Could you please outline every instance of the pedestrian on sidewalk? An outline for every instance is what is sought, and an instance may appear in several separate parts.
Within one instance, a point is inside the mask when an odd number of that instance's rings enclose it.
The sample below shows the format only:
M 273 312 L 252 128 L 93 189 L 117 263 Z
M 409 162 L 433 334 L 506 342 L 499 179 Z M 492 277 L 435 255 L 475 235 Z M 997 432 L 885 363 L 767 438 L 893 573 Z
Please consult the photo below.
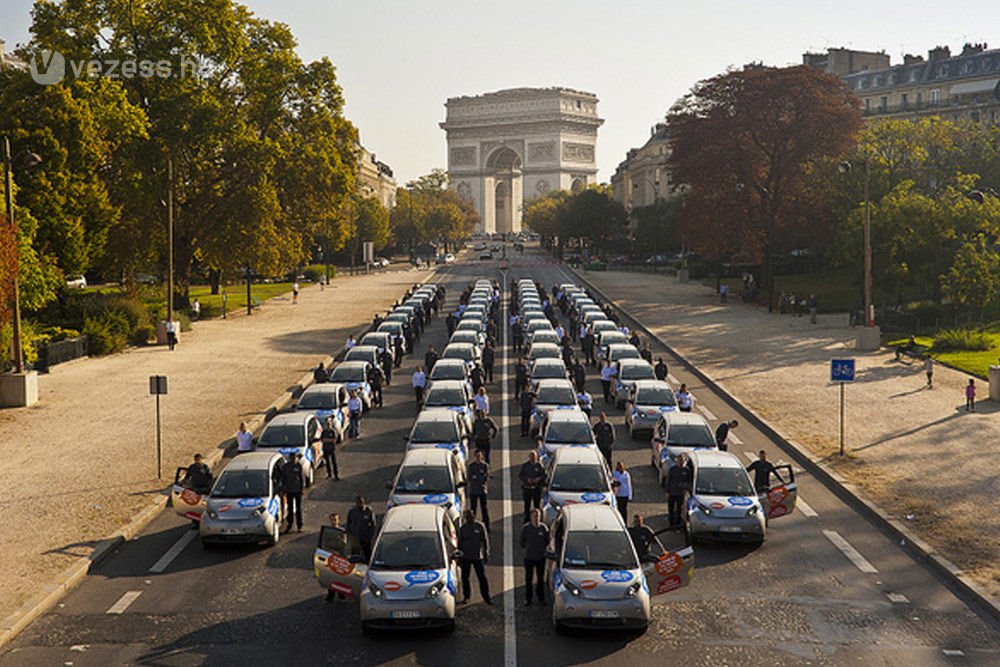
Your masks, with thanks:
M 254 451 L 253 433 L 247 430 L 245 422 L 240 421 L 237 433 L 235 435 L 237 446 L 237 453 L 244 453 Z
M 337 434 L 334 425 L 334 421 L 332 417 L 327 417 L 325 421 L 323 429 L 321 433 L 322 455 L 326 469 L 327 479 L 334 478 L 339 480 L 339 471 L 336 456 L 336 450 Z
M 315 384 L 319 384 L 328 382 L 329 378 L 328 373 L 325 367 L 325 364 L 321 361 L 318 366 L 314 371 L 313 379 Z
M 303 522 L 302 509 L 302 494 L 305 484 L 303 467 L 299 461 L 297 452 L 292 452 L 289 456 L 288 462 L 282 467 L 282 487 L 287 505 L 287 527 L 286 532 L 291 532 L 294 519 L 298 532 L 302 531 Z
M 810 317 L 810 324 L 817 324 L 817 313 L 818 303 L 815 294 L 810 294 L 808 301 L 808 306 Z
M 678 408 L 681 412 L 691 412 L 693 407 L 694 399 L 693 395 L 689 392 L 685 383 L 682 383 L 676 397 Z
M 662 357 L 659 357 L 655 366 L 654 367 L 654 374 L 657 380 L 663 381 L 667 381 L 668 373 L 668 366 L 664 361 Z
M 470 508 L 474 516 L 477 510 L 477 506 L 481 507 L 481 514 L 484 524 L 489 528 L 488 495 L 488 484 L 490 477 L 490 465 L 486 462 L 484 452 L 476 449 L 473 461 L 468 464 L 467 471 L 467 479 Z
M 924 369 L 927 380 L 926 384 L 927 388 L 933 388 L 932 382 L 934 370 L 934 361 L 930 354 L 924 354 Z
M 632 499 L 632 483 L 630 474 L 621 460 L 619 460 L 616 465 L 613 475 L 613 480 L 612 485 L 615 490 L 616 499 L 616 503 L 623 520 L 627 522 L 627 514 L 629 501 Z
M 615 442 L 615 433 L 614 426 L 607 419 L 607 414 L 602 410 L 599 415 L 599 421 L 593 425 L 592 429 L 597 446 L 599 450 L 604 457 L 609 470 L 612 468 L 612 462 L 613 450 Z
M 524 550 L 524 558 L 526 606 L 530 606 L 532 602 L 533 592 L 542 606 L 546 604 L 545 586 L 545 559 L 550 540 L 550 533 L 548 527 L 541 522 L 541 512 L 538 508 L 531 510 L 529 521 L 522 526 L 519 543 Z M 535 584 L 533 589 L 533 579 Z
M 492 384 L 495 360 L 495 348 L 492 342 L 488 342 L 482 353 L 482 360 L 486 382 Z
M 521 484 L 524 509 L 523 515 L 524 521 L 528 521 L 533 506 L 536 511 L 541 509 L 541 493 L 546 481 L 546 474 L 543 466 L 539 463 L 537 451 L 533 450 L 529 452 L 528 460 L 523 463 L 519 471 L 518 477 Z
M 604 359 L 601 366 L 600 373 L 601 382 L 604 401 L 606 403 L 612 402 L 611 391 L 611 385 L 613 380 L 617 373 L 609 360 Z
M 348 436 L 352 438 L 360 438 L 360 424 L 363 407 L 362 399 L 358 395 L 358 391 L 350 391 L 350 397 L 347 403 L 349 420 Z
M 375 516 L 371 507 L 367 505 L 363 496 L 358 494 L 355 499 L 355 506 L 350 509 L 347 516 L 347 532 L 354 536 L 362 548 L 365 564 L 370 561 L 372 553 L 372 542 L 375 535 Z
M 424 392 L 426 385 L 426 376 L 423 370 L 423 368 L 418 366 L 412 377 L 412 384 L 418 409 L 422 405 L 423 401 Z
M 198 299 L 196 297 L 191 304 L 192 320 L 200 320 L 201 309 L 201 305 Z
M 177 322 L 174 320 L 167 321 L 165 326 L 168 346 L 170 351 L 173 351 L 178 343 L 177 330 Z
M 472 426 L 472 433 L 476 453 L 483 453 L 486 463 L 490 463 L 490 457 L 492 440 L 496 437 L 498 430 L 496 423 L 488 416 L 488 413 L 480 409 L 476 411 L 477 416 Z
M 715 437 L 719 450 L 724 451 L 728 451 L 728 444 L 727 439 L 731 430 L 738 427 L 738 421 L 734 419 L 728 422 L 723 422 L 716 428 Z
M 668 511 L 669 525 L 673 527 L 681 524 L 681 520 L 685 496 L 691 489 L 692 473 L 688 465 L 687 454 L 681 453 L 674 465 L 670 466 L 667 475 L 666 483 L 668 500 Z
M 486 605 L 492 605 L 484 564 L 489 559 L 490 553 L 489 535 L 486 526 L 476 519 L 472 509 L 466 509 L 463 513 L 463 522 L 458 531 L 458 548 L 462 555 L 460 563 L 463 597 L 461 603 L 467 603 L 470 598 L 471 589 L 470 570 L 475 570 L 481 595 Z
M 976 389 L 974 379 L 970 378 L 965 389 L 966 403 L 966 412 L 975 412 L 975 403 Z
M 293 304 L 298 304 L 298 299 L 300 288 L 298 281 L 294 282 L 292 287 L 293 297 Z

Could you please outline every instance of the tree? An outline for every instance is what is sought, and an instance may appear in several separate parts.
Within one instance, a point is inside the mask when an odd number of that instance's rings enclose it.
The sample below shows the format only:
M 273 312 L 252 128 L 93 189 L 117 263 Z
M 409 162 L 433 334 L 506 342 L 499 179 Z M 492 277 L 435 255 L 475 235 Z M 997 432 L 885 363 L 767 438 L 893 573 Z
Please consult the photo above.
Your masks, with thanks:
M 962 244 L 955 255 L 954 261 L 947 273 L 941 276 L 945 293 L 956 303 L 966 307 L 971 318 L 972 310 L 980 310 L 996 300 L 1000 287 L 1000 254 L 997 250 L 994 237 L 992 244 L 984 233 Z
M 350 256 L 350 263 L 353 267 L 358 260 L 364 242 L 368 241 L 373 242 L 376 250 L 384 249 L 389 237 L 389 213 L 378 199 L 370 198 L 355 197 L 350 206 L 345 209 L 345 213 L 349 218 L 348 224 L 344 226 L 349 229 L 349 237 L 346 246 Z
M 677 229 L 679 213 L 683 203 L 682 195 L 676 195 L 665 199 L 657 199 L 653 204 L 633 209 L 632 214 L 636 221 L 634 229 L 634 236 L 637 244 L 643 253 L 664 253 L 678 250 L 681 246 Z
M 447 173 L 439 168 L 409 183 L 407 188 L 397 189 L 396 204 L 390 216 L 391 235 L 396 242 L 409 248 L 411 252 L 417 244 L 428 242 L 443 243 L 446 247 L 468 236 L 479 222 L 478 214 L 472 203 L 464 199 L 454 191 L 447 188 L 448 182 Z
M 623 206 L 612 198 L 609 187 L 591 186 L 569 197 L 560 211 L 559 222 L 561 237 L 576 238 L 589 245 L 592 252 L 596 250 L 598 245 L 613 240 L 624 238 L 627 232 L 627 215 Z
M 560 212 L 571 195 L 569 191 L 561 190 L 534 197 L 526 202 L 522 217 L 523 223 L 530 229 L 541 236 L 542 245 L 550 248 L 562 234 L 559 224 L 561 219 Z
M 776 68 L 754 66 L 726 73 L 701 82 L 670 110 L 667 120 L 674 138 L 670 162 L 674 180 L 687 186 L 681 216 L 683 237 L 694 249 L 710 260 L 741 252 L 763 263 L 763 282 L 772 309 L 774 298 L 773 262 L 775 253 L 793 249 L 785 245 L 808 224 L 813 206 L 809 174 L 815 163 L 844 154 L 854 146 L 861 119 L 858 101 L 839 78 L 807 66 Z

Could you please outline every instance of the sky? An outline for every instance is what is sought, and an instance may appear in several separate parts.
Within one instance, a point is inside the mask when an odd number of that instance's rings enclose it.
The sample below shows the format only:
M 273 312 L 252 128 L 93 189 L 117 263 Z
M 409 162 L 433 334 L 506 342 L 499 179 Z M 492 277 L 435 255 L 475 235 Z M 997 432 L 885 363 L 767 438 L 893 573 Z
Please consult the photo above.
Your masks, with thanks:
M 905 53 L 923 54 L 936 45 L 949 45 L 954 53 L 966 42 L 986 42 L 1000 49 L 1000 3 L 995 1 L 849 0 L 831 3 L 778 0 L 513 0 L 243 0 L 260 17 L 288 24 L 299 41 L 299 53 L 306 61 L 328 56 L 337 67 L 346 100 L 346 114 L 360 130 L 363 144 L 393 169 L 400 184 L 446 164 L 445 134 L 437 125 L 444 119 L 446 98 L 514 87 L 567 87 L 595 93 L 599 97 L 598 113 L 606 121 L 599 131 L 597 153 L 600 180 L 607 182 L 629 148 L 643 145 L 655 123 L 698 81 L 753 61 L 779 66 L 801 63 L 802 53 L 836 46 L 887 52 L 895 65 Z M 10 46 L 28 40 L 32 0 L 0 0 L 0 36 Z

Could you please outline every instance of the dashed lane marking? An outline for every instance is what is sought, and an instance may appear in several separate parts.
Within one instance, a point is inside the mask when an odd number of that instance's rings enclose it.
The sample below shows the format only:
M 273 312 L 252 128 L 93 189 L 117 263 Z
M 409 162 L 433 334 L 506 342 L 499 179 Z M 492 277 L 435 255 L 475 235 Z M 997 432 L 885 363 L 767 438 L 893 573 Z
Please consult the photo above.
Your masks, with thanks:
M 802 512 L 805 516 L 810 517 L 815 517 L 819 514 L 810 506 L 799 496 L 796 500 L 796 509 Z
M 717 421 L 717 417 L 707 408 L 701 405 L 697 405 L 698 410 L 705 416 L 705 418 L 711 421 Z
M 679 380 L 672 374 L 668 372 L 668 380 L 671 385 L 680 387 L 678 386 L 681 384 Z
M 964 657 L 965 655 L 963 651 L 959 649 L 943 649 L 942 652 L 945 656 L 950 657 Z
M 895 604 L 909 604 L 909 599 L 904 595 L 900 593 L 893 593 L 891 592 L 887 594 L 888 599 Z
M 502 326 L 502 330 L 501 403 L 502 461 L 503 502 L 504 560 L 503 575 L 504 597 L 504 667 L 516 667 L 517 663 L 514 562 L 513 551 L 513 537 L 514 533 L 511 468 L 509 404 L 508 397 L 508 326 Z M 504 272 L 501 288 L 501 322 L 506 323 L 507 293 L 506 275 Z
M 727 437 L 728 442 L 735 446 L 741 446 L 745 443 L 734 433 L 731 430 Z
M 120 615 L 125 612 L 128 607 L 142 594 L 142 591 L 128 591 L 122 595 L 120 599 L 107 610 L 106 614 Z
M 845 539 L 836 531 L 830 530 L 823 530 L 823 533 L 831 543 L 839 549 L 861 572 L 873 574 L 878 573 L 878 570 L 868 561 Z
M 193 530 L 187 530 L 171 547 L 150 567 L 149 572 L 154 573 L 162 573 L 170 564 L 187 546 L 195 537 L 198 533 Z

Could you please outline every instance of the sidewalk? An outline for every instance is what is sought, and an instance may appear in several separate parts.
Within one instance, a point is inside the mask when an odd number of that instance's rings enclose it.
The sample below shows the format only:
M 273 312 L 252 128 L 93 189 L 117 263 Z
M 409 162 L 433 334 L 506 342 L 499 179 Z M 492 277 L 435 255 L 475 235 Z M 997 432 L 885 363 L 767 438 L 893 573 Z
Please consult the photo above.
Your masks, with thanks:
M 895 362 L 893 352 L 858 352 L 843 314 L 820 315 L 817 325 L 810 324 L 808 317 L 782 316 L 736 300 L 722 306 L 714 290 L 695 283 L 678 284 L 673 277 L 621 272 L 587 272 L 585 276 L 627 312 L 637 318 L 696 366 L 791 439 L 797 441 L 862 489 L 870 498 L 920 534 L 993 595 L 1000 598 L 1000 483 L 995 458 L 1000 452 L 1000 405 L 983 400 L 972 415 L 964 411 L 966 375 L 939 365 L 935 368 L 933 389 L 926 389 L 922 362 Z M 846 458 L 839 458 L 839 386 L 830 382 L 830 359 L 838 357 L 857 358 L 856 382 L 846 387 Z M 988 398 L 988 384 L 977 379 L 977 396 Z
M 136 512 L 147 506 L 173 478 L 176 467 L 189 464 L 194 452 L 208 452 L 235 432 L 240 420 L 256 415 L 324 357 L 340 351 L 348 334 L 357 332 L 371 321 L 373 314 L 389 307 L 414 283 L 426 280 L 431 272 L 422 270 L 337 278 L 322 292 L 317 285 L 305 288 L 294 306 L 290 294 L 269 300 L 252 315 L 196 322 L 192 331 L 182 334 L 181 343 L 172 354 L 166 347 L 137 348 L 121 354 L 56 367 L 40 380 L 40 400 L 34 407 L 0 412 L 0 510 L 4 519 L 0 541 L 0 618 L 5 618 L 50 579 L 70 565 L 76 557 L 88 555 L 99 540 L 126 524 Z M 163 481 L 156 480 L 155 399 L 148 395 L 149 375 L 167 375 L 170 393 L 162 398 Z

